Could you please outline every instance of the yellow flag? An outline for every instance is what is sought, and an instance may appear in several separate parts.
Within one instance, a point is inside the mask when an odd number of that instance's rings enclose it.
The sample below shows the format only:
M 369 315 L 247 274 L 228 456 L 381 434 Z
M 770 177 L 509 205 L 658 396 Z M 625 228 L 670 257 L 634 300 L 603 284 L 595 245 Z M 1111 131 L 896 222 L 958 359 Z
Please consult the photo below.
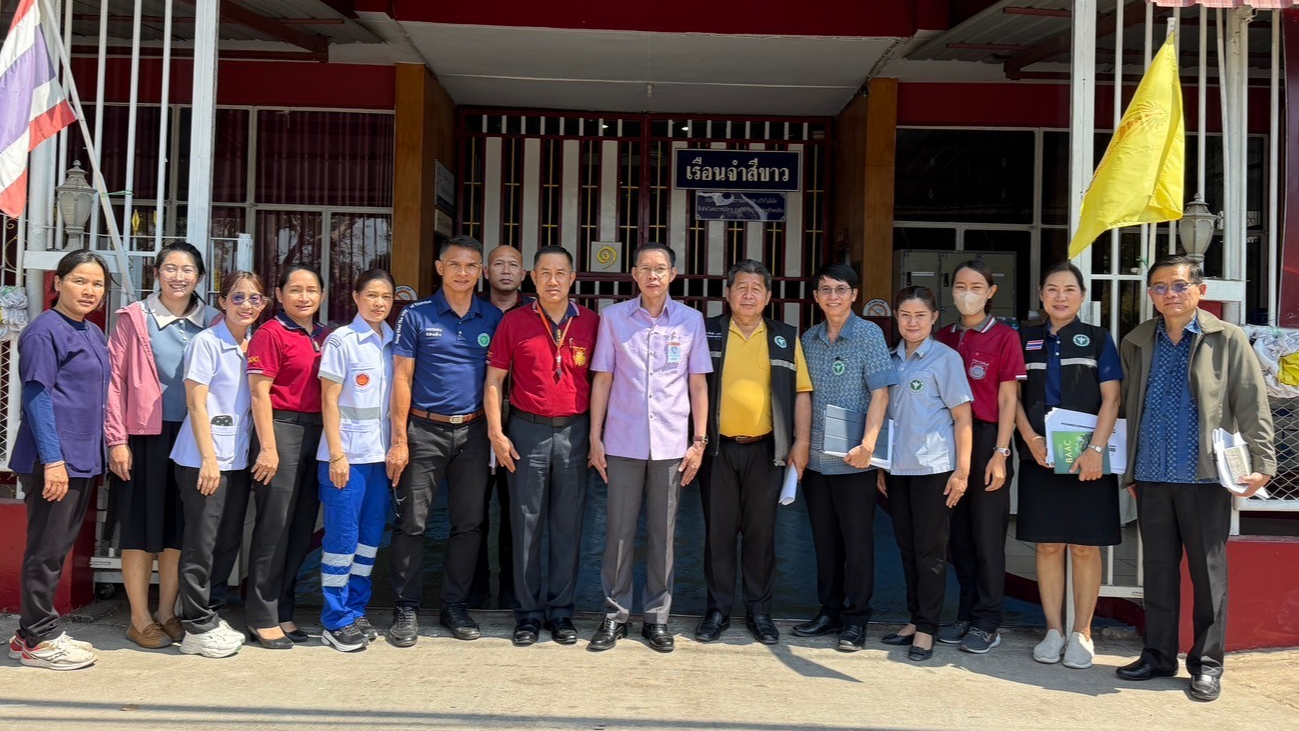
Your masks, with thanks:
M 1101 234 L 1110 229 L 1144 223 L 1155 223 L 1181 219 L 1183 211 L 1185 150 L 1183 106 L 1174 37 L 1170 35 L 1154 59 L 1137 89 L 1096 171 L 1082 204 L 1080 222 L 1069 248 L 1069 257 L 1076 257 Z

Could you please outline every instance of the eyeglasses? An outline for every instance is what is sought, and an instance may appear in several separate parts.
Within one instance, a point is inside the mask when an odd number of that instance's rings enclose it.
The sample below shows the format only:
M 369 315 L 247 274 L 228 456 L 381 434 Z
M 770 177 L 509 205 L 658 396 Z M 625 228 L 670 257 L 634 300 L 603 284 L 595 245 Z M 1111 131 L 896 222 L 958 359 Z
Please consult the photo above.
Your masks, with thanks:
M 1170 285 L 1162 284 L 1154 285 L 1148 288 L 1148 291 L 1157 296 L 1164 296 L 1171 292 L 1178 295 L 1183 294 L 1196 285 L 1194 283 L 1182 282 L 1176 282 Z
M 260 307 L 269 302 L 269 297 L 259 294 L 244 295 L 240 293 L 229 296 L 229 302 L 237 307 L 242 306 L 246 303 L 256 307 Z
M 197 268 L 193 266 L 184 266 L 166 265 L 158 270 L 168 279 L 175 279 L 179 277 L 190 278 L 195 277 L 198 272 Z
M 839 286 L 835 287 L 821 287 L 816 290 L 820 295 L 827 297 L 833 295 L 842 297 L 850 294 L 851 288 L 847 286 Z
M 651 277 L 662 279 L 667 277 L 671 271 L 669 268 L 661 267 L 651 268 L 642 266 L 638 266 L 637 269 L 641 274 L 642 276 Z

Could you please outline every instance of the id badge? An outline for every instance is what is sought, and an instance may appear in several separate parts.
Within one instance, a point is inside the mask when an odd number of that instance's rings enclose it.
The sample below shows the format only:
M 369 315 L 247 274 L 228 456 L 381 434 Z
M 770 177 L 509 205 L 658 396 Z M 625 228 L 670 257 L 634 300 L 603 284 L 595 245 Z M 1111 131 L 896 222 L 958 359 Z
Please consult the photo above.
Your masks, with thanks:
M 667 362 L 670 364 L 679 364 L 681 361 L 681 346 L 680 342 L 669 342 L 667 346 Z

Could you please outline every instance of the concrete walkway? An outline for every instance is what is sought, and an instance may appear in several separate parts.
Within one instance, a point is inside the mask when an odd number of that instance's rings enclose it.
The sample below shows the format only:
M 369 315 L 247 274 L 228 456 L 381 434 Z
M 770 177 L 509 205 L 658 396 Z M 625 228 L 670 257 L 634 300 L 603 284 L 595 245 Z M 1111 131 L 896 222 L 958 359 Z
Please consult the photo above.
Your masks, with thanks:
M 976 657 L 941 645 L 929 663 L 909 663 L 904 651 L 877 642 L 891 627 L 873 625 L 867 650 L 853 654 L 835 652 L 831 639 L 794 639 L 782 623 L 782 644 L 769 648 L 753 642 L 739 621 L 720 642 L 706 647 L 691 640 L 694 618 L 674 618 L 677 652 L 661 656 L 640 642 L 637 623 L 631 637 L 606 653 L 587 653 L 584 645 L 599 618 L 585 615 L 576 621 L 583 638 L 572 648 L 543 641 L 530 648 L 514 648 L 508 639 L 514 623 L 506 613 L 480 612 L 485 637 L 472 643 L 452 640 L 433 614 L 422 615 L 423 636 L 416 648 L 400 650 L 381 642 L 362 652 L 344 655 L 315 642 L 279 653 L 248 646 L 231 659 L 215 660 L 180 655 L 174 648 L 153 652 L 140 651 L 123 639 L 128 615 L 112 603 L 68 625 L 74 635 L 100 647 L 100 662 L 91 669 L 61 673 L 22 667 L 15 661 L 0 660 L 0 727 L 3 731 L 74 729 L 362 729 L 587 729 L 737 730 L 838 729 L 1121 729 L 1125 731 L 1164 729 L 1299 729 L 1299 650 L 1234 654 L 1228 659 L 1223 698 L 1212 704 L 1195 703 L 1185 694 L 1186 676 L 1133 685 L 1116 679 L 1112 669 L 1134 658 L 1139 646 L 1132 636 L 1098 637 L 1096 666 L 1081 672 L 1031 661 L 1036 632 L 1011 631 L 991 654 Z M 7 637 L 18 624 L 13 615 L 0 615 L 0 629 Z M 376 625 L 387 628 L 388 613 L 375 613 Z M 243 617 L 236 612 L 228 618 L 239 628 Z

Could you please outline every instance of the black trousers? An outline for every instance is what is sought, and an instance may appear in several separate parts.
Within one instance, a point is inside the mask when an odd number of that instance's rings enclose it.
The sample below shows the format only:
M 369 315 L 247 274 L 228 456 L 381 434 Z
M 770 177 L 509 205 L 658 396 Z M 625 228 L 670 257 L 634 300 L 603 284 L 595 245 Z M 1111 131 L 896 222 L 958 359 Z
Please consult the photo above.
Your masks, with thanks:
M 178 479 L 185 520 L 180 561 L 178 566 L 182 624 L 188 632 L 198 634 L 217 628 L 220 619 L 217 613 L 218 602 L 211 596 L 214 583 L 224 586 L 236 563 L 242 542 L 249 498 L 249 474 L 247 470 L 221 471 L 219 487 L 212 495 L 203 496 L 197 489 L 199 469 L 177 465 Z
M 425 532 L 438 487 L 446 478 L 450 531 L 445 553 L 441 595 L 442 605 L 466 604 L 475 569 L 481 537 L 480 529 L 487 488 L 490 447 L 484 418 L 460 425 L 442 424 L 410 416 L 407 433 L 410 460 L 394 492 L 395 517 L 391 542 L 391 574 L 397 605 L 418 608 L 422 594 L 422 569 Z
M 490 536 L 491 522 L 491 502 L 494 493 L 499 515 L 496 533 L 497 561 L 497 578 L 499 606 L 503 609 L 518 609 L 515 597 L 513 559 L 513 540 L 511 524 L 511 512 L 508 482 L 508 470 L 498 465 L 495 472 L 489 475 L 480 530 L 481 540 L 470 595 L 471 600 L 485 601 L 491 594 Z
M 995 632 L 1001 626 L 1006 570 L 1005 543 L 1009 525 L 1010 492 L 1009 484 L 1013 475 L 1014 459 L 1006 458 L 1006 480 L 998 490 L 990 492 L 986 490 L 984 474 L 995 449 L 998 427 L 988 422 L 974 422 L 972 464 L 967 492 L 952 510 L 950 529 L 950 556 L 960 587 L 960 598 L 957 618 L 987 632 Z
M 513 514 L 508 524 L 514 530 L 514 593 L 517 597 L 516 620 L 572 618 L 580 566 L 582 530 L 588 477 L 589 419 L 584 415 L 564 427 L 536 424 L 515 416 L 509 420 L 508 435 L 520 456 L 513 473 L 504 470 L 509 478 L 509 512 Z M 543 591 L 542 574 L 543 556 L 547 569 L 546 585 Z M 543 552 L 543 532 L 548 540 L 548 551 Z
M 1138 514 L 1143 542 L 1144 600 L 1146 619 L 1145 646 L 1141 657 L 1159 669 L 1175 671 L 1178 667 L 1178 641 L 1182 556 L 1184 550 L 1193 587 L 1193 643 L 1187 654 L 1186 667 L 1191 674 L 1222 676 L 1225 646 L 1228 576 L 1226 549 L 1231 520 L 1231 493 L 1217 484 L 1185 484 L 1136 482 Z
M 704 571 L 707 593 L 707 612 L 718 611 L 729 618 L 734 604 L 737 566 L 737 538 L 742 540 L 739 556 L 745 609 L 749 615 L 770 615 L 776 575 L 775 526 L 783 468 L 774 465 L 774 443 L 771 439 L 743 445 L 722 437 L 716 456 L 705 457 L 699 474 L 706 534 L 704 557 Z
M 250 550 L 246 614 L 249 627 L 268 628 L 293 619 L 298 573 L 311 547 L 320 510 L 317 452 L 321 437 L 320 415 L 276 411 L 273 425 L 279 462 L 277 471 L 268 485 L 254 484 L 252 490 L 256 506 L 256 519 Z M 254 460 L 260 448 L 255 439 L 249 457 Z
M 842 619 L 843 623 L 865 625 L 870 619 L 874 580 L 874 547 L 873 524 L 876 503 L 875 472 L 871 471 L 839 475 L 825 475 L 807 468 L 803 476 L 803 490 L 806 499 L 816 557 L 818 598 L 822 613 Z
M 951 472 L 919 476 L 888 475 L 887 486 L 896 539 L 900 550 L 906 586 L 907 607 L 917 631 L 933 635 L 937 631 L 945 597 L 946 579 L 946 561 L 950 513 L 943 492 Z
M 54 599 L 66 558 L 74 545 L 83 523 L 98 478 L 70 478 L 67 493 L 61 501 L 53 502 L 41 497 L 45 482 L 43 467 L 38 464 L 34 474 L 19 474 L 19 480 L 23 490 L 27 517 L 26 543 L 20 577 L 20 632 L 31 646 L 58 636 L 62 631 L 59 626 L 59 616 L 54 607 Z

